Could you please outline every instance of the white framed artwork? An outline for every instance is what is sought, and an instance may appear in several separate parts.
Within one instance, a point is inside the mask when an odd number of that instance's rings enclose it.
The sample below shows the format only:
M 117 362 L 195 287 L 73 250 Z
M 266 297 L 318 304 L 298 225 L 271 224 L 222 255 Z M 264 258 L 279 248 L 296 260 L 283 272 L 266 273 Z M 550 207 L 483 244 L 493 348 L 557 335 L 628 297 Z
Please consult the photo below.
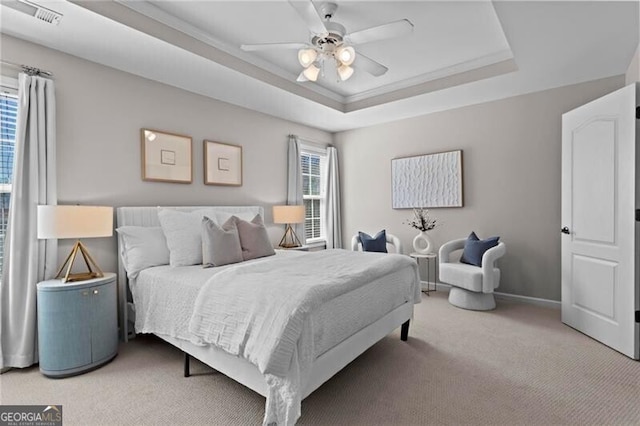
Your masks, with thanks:
M 392 209 L 415 208 L 463 207 L 462 150 L 461 150 L 392 159 L 391 165 L 392 185 Z
M 192 137 L 167 132 L 143 128 L 141 131 L 141 147 L 142 179 L 146 181 L 181 183 L 192 183 Z
M 242 185 L 242 146 L 204 140 L 204 183 L 208 185 L 215 185 L 238 186 Z

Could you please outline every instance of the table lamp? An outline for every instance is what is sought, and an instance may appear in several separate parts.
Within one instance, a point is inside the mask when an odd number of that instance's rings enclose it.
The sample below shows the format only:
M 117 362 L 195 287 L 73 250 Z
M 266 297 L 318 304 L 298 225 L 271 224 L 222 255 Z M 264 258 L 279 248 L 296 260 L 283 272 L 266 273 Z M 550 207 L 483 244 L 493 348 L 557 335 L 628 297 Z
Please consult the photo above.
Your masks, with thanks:
M 304 223 L 305 219 L 305 205 L 283 205 L 281 206 L 273 206 L 273 213 L 274 223 L 279 224 L 286 224 L 285 233 L 279 244 L 280 247 L 287 248 L 299 247 L 302 245 L 291 225 L 292 224 Z
M 39 205 L 37 209 L 37 239 L 67 239 L 72 238 L 77 240 L 68 256 L 58 271 L 55 278 L 61 278 L 63 282 L 80 281 L 95 278 L 103 277 L 103 273 L 86 248 L 79 239 L 84 238 L 109 237 L 113 235 L 113 208 L 101 206 L 59 205 Z M 72 267 L 79 252 L 82 256 L 88 268 L 88 272 L 71 273 Z M 66 273 L 62 274 L 66 265 Z

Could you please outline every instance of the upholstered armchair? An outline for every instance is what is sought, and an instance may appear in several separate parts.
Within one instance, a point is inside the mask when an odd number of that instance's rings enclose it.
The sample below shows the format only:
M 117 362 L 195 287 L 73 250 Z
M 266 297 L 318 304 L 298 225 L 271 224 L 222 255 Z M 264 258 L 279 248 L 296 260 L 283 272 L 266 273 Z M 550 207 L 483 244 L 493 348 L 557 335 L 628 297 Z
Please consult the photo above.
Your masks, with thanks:
M 495 288 L 498 288 L 500 280 L 500 270 L 496 265 L 496 261 L 506 253 L 506 245 L 500 241 L 497 246 L 487 249 L 482 256 L 482 266 L 476 266 L 464 263 L 450 261 L 451 252 L 464 249 L 467 238 L 446 242 L 439 250 L 439 276 L 440 282 L 451 285 L 449 296 L 449 302 L 455 306 L 466 309 L 475 310 L 491 310 L 496 308 L 495 299 L 493 293 Z
M 399 238 L 391 234 L 386 233 L 386 238 L 387 248 L 390 244 L 396 252 L 402 254 L 403 250 L 402 244 Z M 358 233 L 351 238 L 351 251 L 357 251 L 362 250 L 362 245 L 360 242 Z

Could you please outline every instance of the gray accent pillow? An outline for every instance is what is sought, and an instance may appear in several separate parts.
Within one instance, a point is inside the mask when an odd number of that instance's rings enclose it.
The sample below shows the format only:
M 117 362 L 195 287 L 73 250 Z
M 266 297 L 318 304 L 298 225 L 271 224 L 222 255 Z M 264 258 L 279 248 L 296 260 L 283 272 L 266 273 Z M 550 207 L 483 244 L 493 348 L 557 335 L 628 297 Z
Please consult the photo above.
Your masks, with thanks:
M 473 231 L 472 231 L 464 245 L 463 253 L 460 259 L 460 262 L 480 267 L 482 266 L 482 257 L 487 250 L 498 245 L 499 237 L 492 237 L 481 241 Z
M 386 230 L 382 230 L 373 237 L 367 234 L 362 232 L 358 232 L 363 251 L 372 252 L 388 253 L 386 246 L 387 243 Z
M 248 260 L 267 256 L 276 255 L 272 245 L 260 214 L 257 214 L 250 223 L 234 216 L 238 230 L 242 252 L 243 259 Z
M 229 219 L 221 226 L 205 215 L 202 219 L 202 243 L 203 267 L 220 266 L 244 261 L 243 260 L 243 255 L 235 219 L 233 217 Z

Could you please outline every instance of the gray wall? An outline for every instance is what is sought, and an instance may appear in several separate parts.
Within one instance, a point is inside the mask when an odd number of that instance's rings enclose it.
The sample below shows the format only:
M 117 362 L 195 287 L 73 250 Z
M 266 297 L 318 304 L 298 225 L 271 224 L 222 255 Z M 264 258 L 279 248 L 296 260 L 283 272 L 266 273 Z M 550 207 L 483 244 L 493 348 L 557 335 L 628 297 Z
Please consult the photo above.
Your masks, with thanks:
M 333 139 L 331 134 L 197 95 L 1 34 L 2 58 L 11 62 L 27 64 L 49 70 L 55 74 L 58 122 L 57 137 L 59 203 L 63 204 L 148 205 L 258 204 L 265 206 L 267 223 L 271 220 L 270 206 L 286 200 L 286 135 L 293 132 L 307 139 L 328 143 Z M 390 206 L 390 159 L 398 157 L 463 148 L 465 205 L 463 209 L 435 209 L 431 211 L 443 224 L 431 233 L 438 246 L 449 239 L 466 236 L 473 228 L 481 236 L 500 235 L 508 246 L 508 254 L 502 262 L 504 277 L 499 291 L 556 300 L 560 299 L 560 118 L 562 113 L 620 87 L 625 83 L 621 76 L 346 132 L 334 135 L 341 157 L 344 245 L 349 244 L 351 235 L 359 230 L 374 232 L 383 228 L 401 237 L 408 251 L 416 231 L 402 223 L 411 216 L 411 210 L 393 210 Z M 193 138 L 194 183 L 188 185 L 145 182 L 141 181 L 139 129 L 145 127 L 188 135 Z M 244 152 L 244 184 L 240 188 L 203 185 L 202 139 L 243 145 Z M 115 238 L 85 241 L 104 270 L 116 270 Z M 277 226 L 270 226 L 271 238 L 277 242 L 283 229 Z M 60 259 L 66 254 L 72 242 L 61 242 Z
M 267 223 L 271 221 L 271 205 L 286 202 L 287 170 L 287 135 L 292 133 L 314 141 L 330 143 L 333 136 L 329 133 L 231 105 L 139 77 L 8 36 L 1 35 L 2 59 L 12 62 L 29 65 L 52 71 L 56 86 L 57 120 L 57 156 L 58 197 L 60 204 L 133 205 L 263 205 Z M 192 136 L 194 179 L 192 185 L 146 182 L 141 180 L 140 131 L 144 127 Z M 243 145 L 243 187 L 226 187 L 203 185 L 203 139 Z M 109 271 L 116 271 L 116 237 L 109 239 L 89 239 L 84 241 L 102 268 Z M 280 225 L 271 225 L 269 231 L 272 239 L 276 244 L 284 230 Z M 61 242 L 59 257 L 63 260 L 72 242 Z
M 334 138 L 340 154 L 344 243 L 348 244 L 352 235 L 360 230 L 374 232 L 383 228 L 401 238 L 407 252 L 417 231 L 403 223 L 412 216 L 412 210 L 392 210 L 391 205 L 391 158 L 463 149 L 464 208 L 431 209 L 430 213 L 442 224 L 430 232 L 437 246 L 451 239 L 465 237 L 474 229 L 481 238 L 497 235 L 506 243 L 508 252 L 501 262 L 502 276 L 500 292 L 560 301 L 560 282 L 561 114 L 623 86 L 624 75 L 545 91 L 336 134 Z

